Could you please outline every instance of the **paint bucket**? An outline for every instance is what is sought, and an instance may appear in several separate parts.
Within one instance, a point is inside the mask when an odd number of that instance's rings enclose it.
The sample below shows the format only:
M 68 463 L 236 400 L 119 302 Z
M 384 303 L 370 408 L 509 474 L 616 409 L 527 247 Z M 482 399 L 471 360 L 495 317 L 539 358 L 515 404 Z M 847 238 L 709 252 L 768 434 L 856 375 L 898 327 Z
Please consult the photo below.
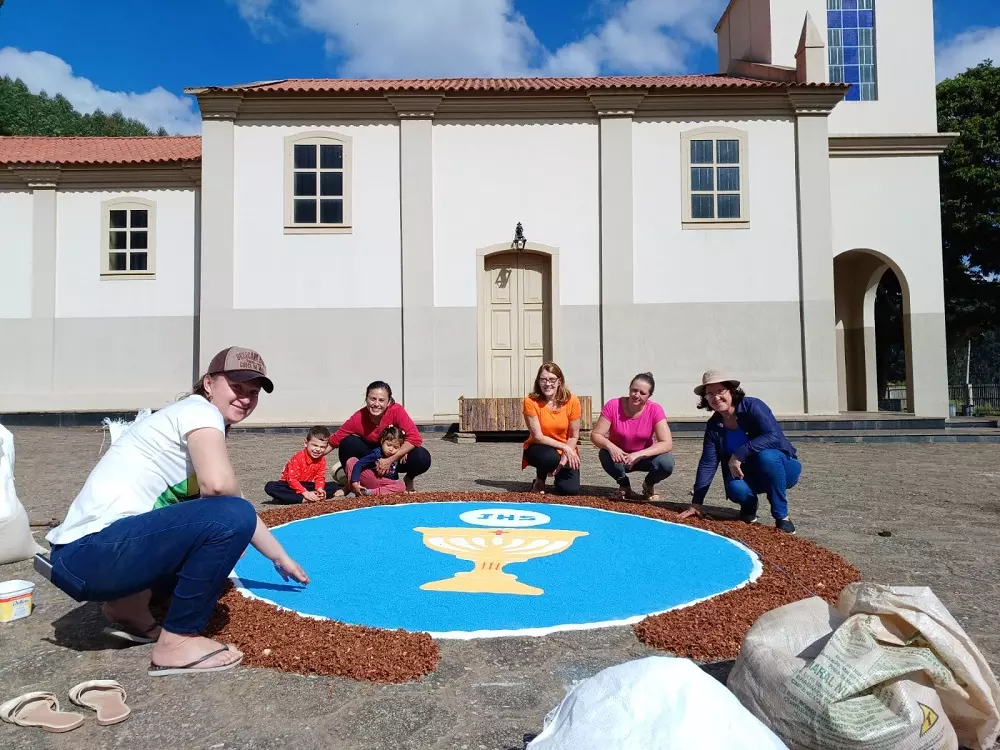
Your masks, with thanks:
M 35 586 L 32 582 L 21 580 L 12 580 L 10 581 L 0 582 L 0 623 L 9 622 L 26 617 L 33 611 L 33 597 Z

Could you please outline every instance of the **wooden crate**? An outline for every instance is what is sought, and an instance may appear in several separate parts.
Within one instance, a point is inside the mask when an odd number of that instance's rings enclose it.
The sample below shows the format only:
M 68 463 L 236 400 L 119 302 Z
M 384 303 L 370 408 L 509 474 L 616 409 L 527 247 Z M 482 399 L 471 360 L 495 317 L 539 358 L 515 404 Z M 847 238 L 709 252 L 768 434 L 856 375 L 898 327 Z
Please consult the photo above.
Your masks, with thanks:
M 464 433 L 485 433 L 528 432 L 523 416 L 523 397 L 511 398 L 470 398 L 460 397 L 459 402 L 459 432 Z M 581 406 L 581 433 L 590 431 L 593 425 L 592 400 L 590 396 L 578 396 Z

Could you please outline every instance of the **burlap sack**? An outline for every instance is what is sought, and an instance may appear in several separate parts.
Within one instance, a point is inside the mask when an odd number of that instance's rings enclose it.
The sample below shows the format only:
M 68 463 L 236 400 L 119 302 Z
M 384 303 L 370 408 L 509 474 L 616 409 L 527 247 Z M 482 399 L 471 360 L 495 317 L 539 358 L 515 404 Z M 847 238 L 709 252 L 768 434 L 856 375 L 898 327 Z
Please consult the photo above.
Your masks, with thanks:
M 816 750 L 954 750 L 960 745 L 975 749 L 991 747 L 1000 733 L 1000 686 L 981 652 L 930 589 L 923 587 L 896 587 L 857 582 L 846 587 L 835 610 L 818 597 L 787 605 L 761 616 L 747 634 L 727 684 L 743 705 L 779 735 L 789 747 Z

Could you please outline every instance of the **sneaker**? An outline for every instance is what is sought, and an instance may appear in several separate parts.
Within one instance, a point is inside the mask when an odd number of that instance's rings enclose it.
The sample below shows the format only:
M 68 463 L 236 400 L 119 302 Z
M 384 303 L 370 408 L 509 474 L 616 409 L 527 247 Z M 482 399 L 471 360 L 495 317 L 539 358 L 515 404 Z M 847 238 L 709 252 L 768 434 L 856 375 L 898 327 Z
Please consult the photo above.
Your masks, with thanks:
M 796 532 L 794 524 L 792 523 L 790 519 L 787 518 L 782 520 L 776 520 L 775 525 L 776 529 L 783 532 L 791 534 L 795 534 Z
M 754 524 L 758 523 L 758 519 L 756 513 L 751 513 L 747 514 L 741 513 L 740 516 L 740 520 L 744 523 L 750 524 Z

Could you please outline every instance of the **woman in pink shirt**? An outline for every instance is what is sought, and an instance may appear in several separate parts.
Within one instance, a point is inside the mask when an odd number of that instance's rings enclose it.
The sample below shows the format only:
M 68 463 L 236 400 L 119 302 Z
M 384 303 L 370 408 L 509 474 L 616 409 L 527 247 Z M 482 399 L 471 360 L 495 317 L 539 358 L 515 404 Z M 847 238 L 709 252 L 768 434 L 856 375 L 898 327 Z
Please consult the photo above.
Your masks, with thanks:
M 654 489 L 656 484 L 670 476 L 675 468 L 671 453 L 672 439 L 664 409 L 657 403 L 650 400 L 656 385 L 652 373 L 637 374 L 630 383 L 629 396 L 611 399 L 604 405 L 600 417 L 591 434 L 591 442 L 599 448 L 599 458 L 603 468 L 620 486 L 614 496 L 618 499 L 642 499 L 648 501 L 660 500 Z M 647 472 L 640 496 L 632 491 L 628 473 L 635 471 Z

